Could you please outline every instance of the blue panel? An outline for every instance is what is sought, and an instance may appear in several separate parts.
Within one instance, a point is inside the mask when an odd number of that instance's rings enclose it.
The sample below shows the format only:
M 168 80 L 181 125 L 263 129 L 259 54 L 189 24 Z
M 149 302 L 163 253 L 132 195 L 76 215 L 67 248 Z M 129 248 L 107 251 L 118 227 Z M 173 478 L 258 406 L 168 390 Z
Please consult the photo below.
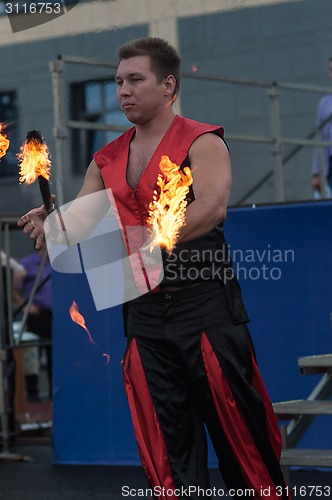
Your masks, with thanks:
M 136 464 L 138 460 L 130 416 L 123 388 L 121 362 L 125 346 L 125 340 L 122 327 L 122 307 L 96 312 L 92 297 L 85 276 L 54 273 L 53 280 L 55 293 L 54 322 L 54 378 L 53 457 L 54 463 L 111 464 Z M 73 323 L 68 312 L 73 300 L 76 302 L 96 345 L 90 342 L 88 335 L 81 327 Z M 111 356 L 109 364 L 105 365 L 106 358 L 101 353 L 106 353 Z
M 277 401 L 306 398 L 321 377 L 317 376 L 302 377 L 298 375 L 297 357 L 332 352 L 332 336 L 330 315 L 332 311 L 332 267 L 331 263 L 332 251 L 332 233 L 331 229 L 332 211 L 332 202 L 322 202 L 231 210 L 226 225 L 226 237 L 232 249 L 255 250 L 262 252 L 270 248 L 270 260 L 267 254 L 261 263 L 257 257 L 255 262 L 233 263 L 241 270 L 240 279 L 245 301 L 251 320 L 250 328 L 256 348 L 260 368 L 272 400 Z M 332 448 L 332 438 L 326 417 L 318 419 L 301 441 L 300 447 Z M 270 279 L 264 279 L 262 268 L 263 264 L 271 270 L 275 267 L 281 271 L 280 279 L 273 280 L 266 270 L 266 276 Z M 273 262 L 273 250 L 279 250 L 289 258 L 284 257 L 284 262 Z M 260 269 L 260 279 L 250 279 L 249 274 L 254 267 Z M 273 271 L 271 276 L 277 276 L 279 272 Z M 247 270 L 246 276 L 242 268 Z
M 233 209 L 229 210 L 225 231 L 238 273 L 251 322 L 249 326 L 255 343 L 260 368 L 273 401 L 305 398 L 318 380 L 317 376 L 299 377 L 297 367 L 297 357 L 332 352 L 330 313 L 332 309 L 332 270 L 331 261 L 332 233 L 331 228 L 332 202 L 313 203 Z M 85 276 L 54 273 L 53 279 L 55 299 L 54 312 L 54 463 L 109 464 L 139 464 L 130 417 L 122 384 L 121 358 L 125 347 L 122 325 L 121 307 L 96 312 Z M 302 447 L 332 448 L 332 438 L 327 421 L 317 421 L 301 442 Z M 76 301 L 97 346 L 91 343 L 83 329 L 71 321 L 68 310 L 73 300 Z M 107 366 L 101 352 L 109 353 L 112 358 Z M 210 451 L 210 466 L 216 465 L 215 456 Z

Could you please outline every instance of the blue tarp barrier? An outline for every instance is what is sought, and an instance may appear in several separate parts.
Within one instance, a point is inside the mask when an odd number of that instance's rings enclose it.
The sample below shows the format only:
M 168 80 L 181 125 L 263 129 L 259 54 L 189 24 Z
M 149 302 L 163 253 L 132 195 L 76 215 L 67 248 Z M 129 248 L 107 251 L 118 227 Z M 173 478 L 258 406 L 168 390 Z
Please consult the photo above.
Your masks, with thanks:
M 314 202 L 309 203 L 277 205 L 230 209 L 225 226 L 225 232 L 251 321 L 249 325 L 256 349 L 259 365 L 271 398 L 274 402 L 307 397 L 318 380 L 318 376 L 298 376 L 297 357 L 332 352 L 331 314 L 332 310 L 332 229 L 332 202 Z M 54 300 L 53 364 L 54 372 L 53 462 L 64 464 L 86 464 L 139 465 L 139 459 L 122 382 L 121 360 L 125 347 L 122 325 L 122 308 L 118 307 L 97 312 L 95 308 L 85 275 L 53 272 Z M 300 447 L 332 448 L 332 437 L 327 417 L 319 417 L 301 441 Z M 73 301 L 77 303 L 95 343 L 91 343 L 87 334 L 81 327 L 73 323 L 69 315 L 69 309 Z M 216 466 L 216 458 L 210 448 L 209 465 Z M 106 366 L 104 353 L 110 354 L 110 361 Z

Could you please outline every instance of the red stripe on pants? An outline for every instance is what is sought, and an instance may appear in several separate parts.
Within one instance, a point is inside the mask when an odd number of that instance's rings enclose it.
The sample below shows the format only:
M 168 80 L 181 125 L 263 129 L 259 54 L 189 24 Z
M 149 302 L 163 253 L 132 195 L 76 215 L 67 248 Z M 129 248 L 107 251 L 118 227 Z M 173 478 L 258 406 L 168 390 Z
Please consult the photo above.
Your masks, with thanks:
M 175 488 L 173 481 L 165 443 L 148 387 L 135 339 L 134 338 L 131 342 L 124 359 L 124 383 L 133 422 L 135 435 L 143 468 L 151 486 L 156 487 L 164 488 L 169 491 L 169 495 L 164 494 L 160 497 L 164 500 L 176 500 L 179 498 L 174 494 Z
M 234 400 L 233 395 L 210 343 L 205 333 L 203 333 L 201 341 L 202 354 L 208 381 L 212 394 L 220 423 L 242 471 L 243 476 L 249 487 L 255 489 L 255 498 L 260 498 L 262 489 L 269 488 L 270 492 L 269 499 L 281 500 L 276 493 L 275 487 L 258 451 L 253 439 L 245 422 Z

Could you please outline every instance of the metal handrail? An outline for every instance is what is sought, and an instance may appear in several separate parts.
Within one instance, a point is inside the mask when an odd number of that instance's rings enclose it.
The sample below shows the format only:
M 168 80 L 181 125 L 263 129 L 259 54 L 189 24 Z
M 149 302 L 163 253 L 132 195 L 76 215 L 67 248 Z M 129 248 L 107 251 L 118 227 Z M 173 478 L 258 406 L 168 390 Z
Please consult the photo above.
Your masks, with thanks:
M 325 147 L 332 146 L 332 142 L 323 141 L 313 138 L 317 131 L 310 132 L 305 138 L 287 137 L 282 137 L 281 133 L 279 93 L 283 90 L 303 92 L 311 92 L 323 94 L 332 93 L 331 87 L 288 82 L 279 82 L 225 77 L 220 75 L 200 73 L 193 71 L 182 71 L 182 77 L 193 79 L 218 82 L 226 84 L 248 86 L 265 89 L 270 99 L 271 111 L 271 136 L 240 134 L 227 134 L 227 140 L 267 144 L 271 144 L 274 164 L 274 169 L 265 174 L 236 204 L 241 204 L 260 188 L 273 174 L 275 178 L 275 187 L 276 201 L 284 201 L 283 166 L 304 147 L 309 146 Z M 100 124 L 83 121 L 68 120 L 64 108 L 64 98 L 63 75 L 65 64 L 73 64 L 95 66 L 116 69 L 117 63 L 110 61 L 105 61 L 89 58 L 63 55 L 59 55 L 57 61 L 51 61 L 50 68 L 52 73 L 55 117 L 55 132 L 57 164 L 57 176 L 58 201 L 62 204 L 64 197 L 65 185 L 62 172 L 67 160 L 65 152 L 68 128 L 102 130 L 118 130 L 122 132 L 125 128 L 104 124 Z M 282 147 L 286 144 L 296 146 L 283 158 Z
M 282 164 L 284 165 L 294 156 L 303 149 L 303 147 L 309 143 L 309 140 L 316 136 L 328 122 L 332 120 L 332 113 L 321 122 L 319 126 L 315 127 L 312 131 L 308 133 L 304 141 L 302 141 L 295 146 L 282 160 Z M 271 170 L 266 174 L 239 200 L 238 200 L 237 204 L 242 204 L 260 188 L 266 182 L 273 176 L 273 170 Z M 328 146 L 332 147 L 332 142 L 322 141 L 310 141 L 310 145 L 321 146 Z M 294 144 L 294 142 L 287 141 L 287 139 L 282 139 L 283 143 L 287 144 Z

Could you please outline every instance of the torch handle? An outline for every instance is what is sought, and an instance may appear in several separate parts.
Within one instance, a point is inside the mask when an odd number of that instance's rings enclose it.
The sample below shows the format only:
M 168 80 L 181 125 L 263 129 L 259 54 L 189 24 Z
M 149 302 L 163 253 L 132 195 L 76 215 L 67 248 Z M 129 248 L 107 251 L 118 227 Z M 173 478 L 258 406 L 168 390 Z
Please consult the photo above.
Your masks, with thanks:
M 46 179 L 42 176 L 38 176 L 39 186 L 41 194 L 46 211 L 49 215 L 53 210 L 54 209 L 48 180 Z

